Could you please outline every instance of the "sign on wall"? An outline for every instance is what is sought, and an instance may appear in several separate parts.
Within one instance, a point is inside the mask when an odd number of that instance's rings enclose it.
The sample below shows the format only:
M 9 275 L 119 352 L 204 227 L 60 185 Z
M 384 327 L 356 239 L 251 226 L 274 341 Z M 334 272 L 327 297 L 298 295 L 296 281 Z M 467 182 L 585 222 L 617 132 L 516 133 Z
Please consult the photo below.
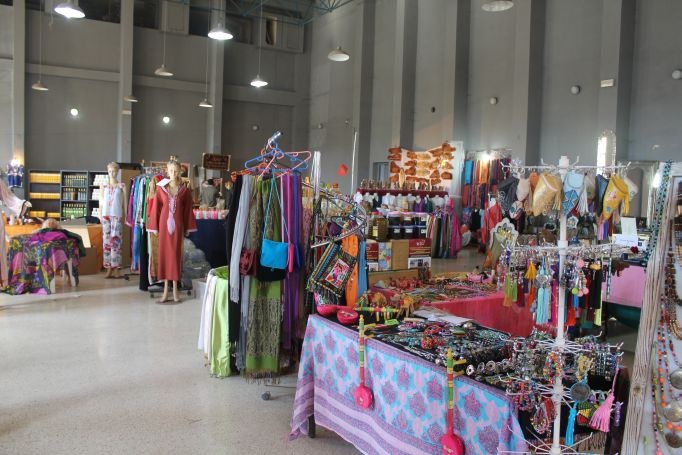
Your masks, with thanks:
M 202 166 L 206 169 L 215 170 L 230 171 L 230 161 L 231 157 L 230 155 L 214 154 L 204 153 L 202 156 Z

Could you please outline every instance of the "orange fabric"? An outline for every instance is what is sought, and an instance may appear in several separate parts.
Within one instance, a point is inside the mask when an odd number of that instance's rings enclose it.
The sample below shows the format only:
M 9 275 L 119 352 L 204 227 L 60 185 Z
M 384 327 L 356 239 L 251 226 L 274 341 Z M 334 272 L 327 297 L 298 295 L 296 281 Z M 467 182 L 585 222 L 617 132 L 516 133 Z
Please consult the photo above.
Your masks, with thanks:
M 355 307 L 357 296 L 358 266 L 356 261 L 356 264 L 345 288 L 345 293 L 346 305 L 351 308 Z M 358 238 L 354 235 L 342 239 L 342 250 L 354 257 L 357 257 L 359 249 L 359 243 Z

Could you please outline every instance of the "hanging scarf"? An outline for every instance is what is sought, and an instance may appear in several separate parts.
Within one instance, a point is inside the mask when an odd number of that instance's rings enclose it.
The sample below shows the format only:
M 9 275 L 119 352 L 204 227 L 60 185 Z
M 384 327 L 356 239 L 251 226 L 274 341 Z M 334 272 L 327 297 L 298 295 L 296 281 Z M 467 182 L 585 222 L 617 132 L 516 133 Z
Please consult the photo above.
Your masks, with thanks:
M 210 366 L 211 374 L 220 378 L 229 376 L 231 374 L 230 365 L 231 352 L 229 337 L 229 314 L 228 307 L 229 303 L 228 294 L 228 280 L 229 272 L 227 267 L 222 267 L 215 270 L 216 279 L 211 335 L 211 345 Z
M 237 210 L 231 251 L 230 266 L 230 291 L 231 301 L 238 302 L 240 295 L 239 288 L 241 283 L 239 269 L 239 263 L 248 225 L 249 204 L 251 197 L 251 190 L 253 183 L 254 177 L 250 175 L 243 176 L 238 204 L 238 208 L 233 206 L 231 210 Z
M 249 315 L 247 334 L 245 370 L 247 377 L 254 379 L 271 378 L 279 373 L 279 354 L 282 314 L 281 281 L 262 282 L 256 278 L 250 278 Z M 263 229 L 267 230 L 267 237 L 274 241 L 281 241 L 280 223 L 274 220 L 281 220 L 281 216 L 279 204 L 272 204 L 268 227 L 263 225 L 265 209 L 271 187 L 270 181 L 260 180 L 257 184 L 257 197 L 256 204 L 259 208 L 250 212 L 249 225 L 253 227 L 251 234 L 253 244 L 260 245 Z

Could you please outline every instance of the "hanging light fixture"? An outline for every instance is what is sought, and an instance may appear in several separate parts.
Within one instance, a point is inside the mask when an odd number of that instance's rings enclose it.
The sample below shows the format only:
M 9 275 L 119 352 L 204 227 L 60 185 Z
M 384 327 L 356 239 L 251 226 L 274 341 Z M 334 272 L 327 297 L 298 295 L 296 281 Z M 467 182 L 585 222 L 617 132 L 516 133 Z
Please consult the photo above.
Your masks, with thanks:
M 74 18 L 81 18 L 85 17 L 83 10 L 79 7 L 76 0 L 67 0 L 58 4 L 54 9 L 55 12 L 69 19 Z
M 216 26 L 210 29 L 208 33 L 209 38 L 221 41 L 229 40 L 233 38 L 233 34 L 224 26 L 225 16 L 224 12 L 221 7 L 219 10 L 220 18 Z M 209 28 L 212 15 L 212 9 L 209 9 Z M 212 0 L 210 4 L 212 7 Z
M 207 38 L 206 43 L 206 55 L 205 78 L 205 98 L 199 103 L 199 107 L 207 108 L 211 108 L 214 106 L 208 102 L 208 83 L 209 61 L 209 50 L 210 42 Z M 208 19 L 208 25 L 210 28 L 211 16 L 212 12 L 209 12 Z M 218 39 L 211 37 L 211 32 L 214 30 L 210 30 L 212 31 L 208 33 L 208 36 L 214 39 Z
M 138 101 L 138 100 L 134 95 L 130 94 L 123 97 L 123 100 L 127 102 L 133 103 L 137 103 Z
M 32 85 L 32 89 L 39 91 L 49 91 L 48 87 L 42 83 L 42 18 L 44 14 L 42 0 L 40 7 L 39 15 L 40 13 L 39 22 L 39 80 Z
M 172 77 L 173 73 L 165 67 L 166 43 L 166 36 L 167 16 L 167 12 L 164 16 L 163 41 L 162 62 L 161 66 L 156 69 L 154 73 L 158 76 L 165 77 Z
M 511 0 L 487 0 L 482 6 L 482 10 L 490 12 L 498 12 L 505 11 L 512 8 L 514 6 L 514 2 Z
M 259 38 L 258 43 L 259 41 L 258 62 L 258 72 L 256 77 L 251 81 L 250 85 L 257 88 L 260 88 L 268 85 L 268 82 L 260 78 L 261 61 L 262 45 L 262 12 L 263 0 L 261 0 L 260 3 L 259 33 Z
M 349 60 L 350 59 L 350 55 L 339 46 L 331 51 L 328 55 L 328 59 L 333 61 L 340 62 L 344 62 Z

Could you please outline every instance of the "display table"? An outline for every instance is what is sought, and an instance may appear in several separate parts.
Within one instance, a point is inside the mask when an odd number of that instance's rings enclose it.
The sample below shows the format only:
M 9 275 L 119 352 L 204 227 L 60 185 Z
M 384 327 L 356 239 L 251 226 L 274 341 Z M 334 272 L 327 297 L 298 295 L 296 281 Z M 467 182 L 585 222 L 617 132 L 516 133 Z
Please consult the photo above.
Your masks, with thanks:
M 410 292 L 411 296 L 422 305 L 435 307 L 457 316 L 472 319 L 480 325 L 508 333 L 514 336 L 526 337 L 530 334 L 534 326 L 533 318 L 528 307 L 519 307 L 515 304 L 510 307 L 503 306 L 504 295 L 502 291 L 491 293 L 475 292 L 468 288 L 462 288 L 460 293 L 463 297 L 454 298 L 442 295 L 425 288 L 422 292 L 418 289 Z M 372 292 L 381 292 L 389 300 L 397 293 L 396 289 L 372 287 Z
M 213 269 L 215 268 L 227 265 L 225 220 L 221 219 L 196 219 L 197 231 L 190 233 L 188 237 L 195 245 L 199 249 L 204 252 L 206 259 Z
M 368 339 L 366 347 L 366 384 L 373 390 L 374 406 L 366 411 L 355 403 L 353 393 L 359 382 L 358 333 L 317 315 L 309 316 L 301 357 L 291 427 L 290 440 L 308 433 L 308 418 L 313 415 L 316 423 L 337 433 L 363 453 L 382 454 L 442 454 L 440 440 L 445 431 L 447 383 L 445 369 L 373 339 Z M 455 432 L 463 439 L 467 454 L 496 454 L 502 451 L 528 451 L 528 446 L 522 435 L 516 413 L 504 392 L 464 377 L 456 377 L 455 382 Z
M 79 259 L 78 242 L 70 238 L 66 238 L 59 232 L 42 233 L 17 235 L 11 238 L 9 248 L 9 292 L 13 294 L 33 293 L 46 294 L 54 292 L 54 278 L 57 271 L 67 266 L 72 286 L 76 286 L 77 270 Z

